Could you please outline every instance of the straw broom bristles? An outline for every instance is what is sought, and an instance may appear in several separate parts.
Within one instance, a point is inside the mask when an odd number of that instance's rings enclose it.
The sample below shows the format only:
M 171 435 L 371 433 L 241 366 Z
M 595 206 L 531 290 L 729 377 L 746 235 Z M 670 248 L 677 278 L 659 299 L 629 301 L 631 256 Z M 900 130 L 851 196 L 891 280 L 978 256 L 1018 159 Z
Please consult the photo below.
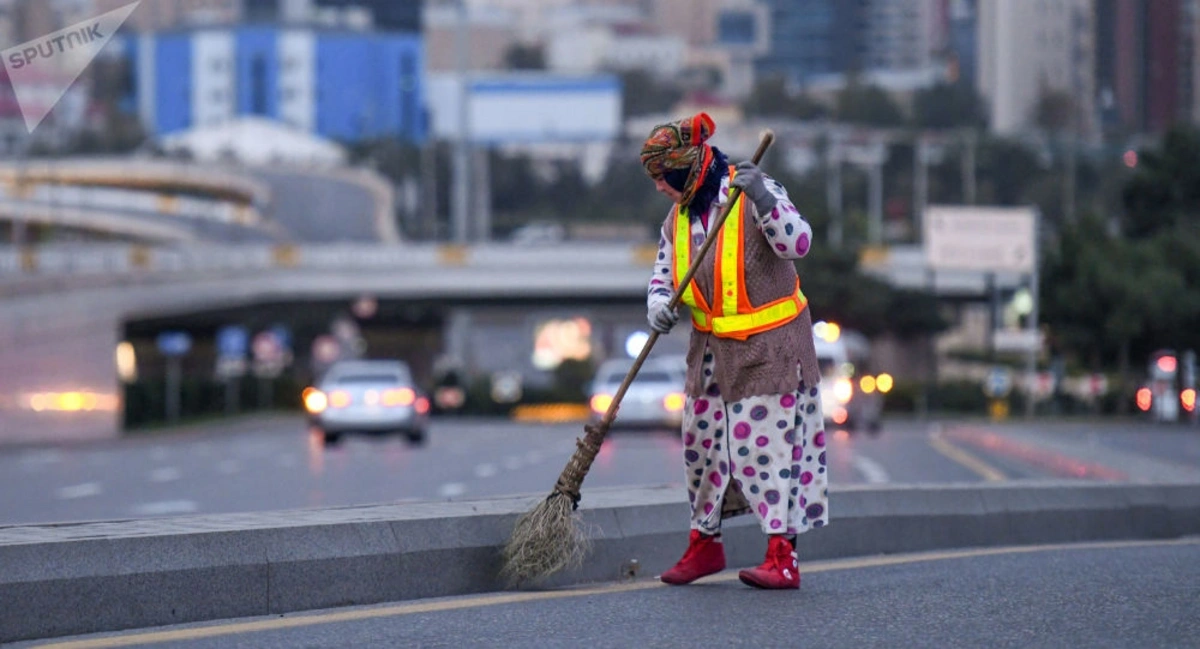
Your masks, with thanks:
M 503 552 L 504 564 L 500 573 L 512 586 L 541 579 L 565 569 L 579 567 L 590 549 L 590 542 L 583 528 L 582 520 L 576 511 L 580 496 L 580 487 L 607 433 L 608 423 L 603 421 L 585 426 L 585 436 L 576 440 L 577 448 L 561 474 L 552 493 L 544 500 L 517 520 L 514 530 Z
M 555 492 L 518 519 L 511 537 L 504 551 L 504 565 L 500 573 L 512 586 L 538 580 L 562 570 L 579 567 L 590 549 L 590 542 L 584 533 L 572 498 L 567 494 Z

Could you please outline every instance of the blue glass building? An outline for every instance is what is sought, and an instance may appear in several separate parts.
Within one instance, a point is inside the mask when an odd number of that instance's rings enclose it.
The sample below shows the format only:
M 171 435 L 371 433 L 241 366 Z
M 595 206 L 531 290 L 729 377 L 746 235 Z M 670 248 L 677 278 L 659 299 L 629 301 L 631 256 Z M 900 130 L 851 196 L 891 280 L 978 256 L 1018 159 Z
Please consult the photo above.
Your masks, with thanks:
M 420 143 L 426 136 L 422 74 L 423 48 L 421 37 L 414 33 L 334 30 L 316 28 L 252 25 L 232 28 L 190 30 L 131 36 L 125 48 L 135 74 L 135 101 L 147 131 L 160 135 L 197 126 L 214 125 L 241 116 L 258 116 L 281 121 L 311 133 L 346 142 L 382 137 L 395 137 Z
M 769 52 L 756 62 L 756 73 L 760 76 L 780 75 L 797 84 L 803 84 L 806 79 L 814 76 L 855 71 L 861 67 L 865 52 L 866 16 L 866 0 L 766 0 L 765 4 L 769 7 L 771 36 Z

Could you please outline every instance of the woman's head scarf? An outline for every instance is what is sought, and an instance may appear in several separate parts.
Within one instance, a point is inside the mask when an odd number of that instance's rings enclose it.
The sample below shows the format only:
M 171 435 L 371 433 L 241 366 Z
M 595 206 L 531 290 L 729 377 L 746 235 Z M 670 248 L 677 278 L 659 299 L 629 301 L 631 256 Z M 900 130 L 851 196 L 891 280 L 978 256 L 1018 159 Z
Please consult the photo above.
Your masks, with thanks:
M 708 114 L 702 112 L 692 117 L 656 126 L 652 131 L 642 147 L 641 160 L 648 175 L 653 179 L 663 178 L 674 188 L 682 194 L 678 204 L 689 205 L 697 190 L 703 183 L 713 160 L 713 149 L 706 142 L 715 131 L 715 123 Z M 684 172 L 687 178 L 681 182 Z

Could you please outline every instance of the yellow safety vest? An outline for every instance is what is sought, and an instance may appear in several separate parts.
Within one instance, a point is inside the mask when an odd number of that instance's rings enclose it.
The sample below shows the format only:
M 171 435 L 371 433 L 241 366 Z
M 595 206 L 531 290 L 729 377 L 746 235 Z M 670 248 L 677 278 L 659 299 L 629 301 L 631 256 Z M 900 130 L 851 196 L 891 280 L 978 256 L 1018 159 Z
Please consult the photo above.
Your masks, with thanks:
M 711 308 L 694 279 L 682 290 L 681 301 L 690 307 L 694 328 L 725 338 L 744 340 L 751 335 L 779 327 L 796 318 L 808 303 L 800 288 L 798 278 L 794 294 L 757 307 L 750 304 L 744 280 L 744 254 L 743 233 L 745 206 L 743 197 L 739 197 L 718 235 L 715 245 L 717 254 L 714 264 L 714 301 Z M 674 245 L 675 255 L 673 273 L 675 289 L 679 291 L 681 281 L 691 263 L 691 244 L 690 221 L 685 206 L 677 206 Z

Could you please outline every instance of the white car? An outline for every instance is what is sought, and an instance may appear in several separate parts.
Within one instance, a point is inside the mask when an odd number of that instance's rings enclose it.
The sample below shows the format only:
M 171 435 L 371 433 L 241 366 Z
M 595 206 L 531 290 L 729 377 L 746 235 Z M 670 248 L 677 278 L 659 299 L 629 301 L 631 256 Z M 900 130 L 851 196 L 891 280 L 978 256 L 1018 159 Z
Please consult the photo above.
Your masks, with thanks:
M 819 385 L 822 411 L 826 422 L 848 430 L 863 429 L 876 434 L 881 426 L 883 403 L 883 394 L 891 389 L 892 379 L 890 375 L 884 374 L 874 376 L 866 372 L 865 366 L 869 359 L 869 347 L 864 337 L 854 332 L 843 332 L 825 333 L 825 327 L 814 325 L 816 351 L 821 377 Z
M 686 401 L 684 390 L 686 365 L 675 358 L 647 359 L 621 401 L 613 423 L 613 427 L 664 427 L 676 429 L 681 425 L 684 405 Z M 592 419 L 597 420 L 603 417 L 633 363 L 631 359 L 615 359 L 607 361 L 600 366 L 591 385 L 589 400 Z
M 345 433 L 401 433 L 414 445 L 425 442 L 430 402 L 420 391 L 413 380 L 408 364 L 401 361 L 385 360 L 368 360 L 363 361 L 344 361 L 336 363 L 327 370 L 317 386 L 304 390 L 303 400 L 311 422 L 322 431 L 326 443 L 335 444 Z

